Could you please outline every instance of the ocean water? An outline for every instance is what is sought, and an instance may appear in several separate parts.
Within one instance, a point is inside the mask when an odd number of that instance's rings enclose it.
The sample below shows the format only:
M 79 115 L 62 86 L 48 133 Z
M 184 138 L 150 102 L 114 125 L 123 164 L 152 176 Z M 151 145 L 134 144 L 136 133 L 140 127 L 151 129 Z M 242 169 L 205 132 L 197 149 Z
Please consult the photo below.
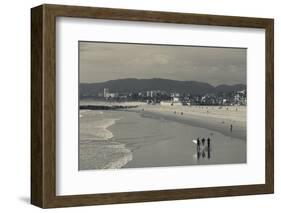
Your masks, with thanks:
M 148 114 L 144 112 L 114 111 L 110 111 L 80 110 L 80 130 L 79 153 L 79 170 L 102 169 L 135 168 L 173 166 L 201 165 L 212 164 L 227 164 L 246 163 L 246 141 L 226 136 L 218 132 L 189 125 L 171 120 L 164 119 L 160 116 Z M 211 149 L 202 149 L 198 151 L 196 144 L 191 141 L 199 137 L 211 138 Z
M 121 118 L 115 115 L 101 111 L 81 110 L 80 113 L 80 117 L 79 148 L 79 170 L 92 169 L 107 169 L 120 168 L 130 161 L 132 158 L 132 152 L 124 146 L 126 145 L 116 141 L 112 132 L 108 128 L 117 123 L 115 122 L 121 119 Z

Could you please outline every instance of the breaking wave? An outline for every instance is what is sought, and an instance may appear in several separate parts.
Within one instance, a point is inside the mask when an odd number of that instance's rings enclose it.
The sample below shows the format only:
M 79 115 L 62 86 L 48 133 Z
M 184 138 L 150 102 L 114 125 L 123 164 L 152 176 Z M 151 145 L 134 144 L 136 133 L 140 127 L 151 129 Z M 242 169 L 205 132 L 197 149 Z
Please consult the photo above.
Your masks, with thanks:
M 116 142 L 110 142 L 99 141 L 97 142 L 80 144 L 80 169 L 84 170 L 91 169 L 117 169 L 121 168 L 134 158 L 133 157 L 131 150 L 127 149 L 124 144 L 123 144 Z
M 80 156 L 79 167 L 81 170 L 94 169 L 116 169 L 121 168 L 133 159 L 132 152 L 121 143 L 114 141 L 114 136 L 112 132 L 107 129 L 115 123 L 122 118 L 109 118 L 102 113 L 104 112 L 100 111 L 82 110 L 80 112 L 80 126 Z

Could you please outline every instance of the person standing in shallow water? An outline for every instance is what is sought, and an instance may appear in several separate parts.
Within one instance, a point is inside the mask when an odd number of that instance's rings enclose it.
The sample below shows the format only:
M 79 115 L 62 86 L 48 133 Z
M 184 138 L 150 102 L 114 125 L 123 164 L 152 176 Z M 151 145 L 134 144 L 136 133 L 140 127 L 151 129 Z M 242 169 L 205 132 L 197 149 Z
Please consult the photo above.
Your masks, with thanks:
M 231 133 L 233 129 L 233 125 L 231 123 L 230 127 L 230 131 Z
M 204 147 L 205 143 L 205 138 L 203 138 L 202 140 L 202 144 Z
M 211 157 L 210 149 L 208 149 L 208 154 L 207 152 L 208 156 L 208 159 L 212 158 Z
M 200 151 L 200 140 L 201 139 L 197 138 L 197 151 Z

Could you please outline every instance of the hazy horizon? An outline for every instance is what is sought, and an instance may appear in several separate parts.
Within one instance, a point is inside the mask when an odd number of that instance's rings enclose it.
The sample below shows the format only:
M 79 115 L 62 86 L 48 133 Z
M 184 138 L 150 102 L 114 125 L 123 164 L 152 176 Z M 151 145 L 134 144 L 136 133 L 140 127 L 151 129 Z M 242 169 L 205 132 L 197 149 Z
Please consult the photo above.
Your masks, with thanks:
M 194 81 L 208 83 L 213 86 L 217 86 L 223 84 L 229 85 L 242 84 L 247 85 L 246 78 L 246 58 L 247 52 L 245 48 L 212 47 L 190 46 L 161 45 L 151 44 L 112 43 L 100 42 L 89 42 L 79 41 L 79 60 L 80 83 L 100 83 L 112 80 L 129 79 L 151 79 L 156 78 L 180 81 Z

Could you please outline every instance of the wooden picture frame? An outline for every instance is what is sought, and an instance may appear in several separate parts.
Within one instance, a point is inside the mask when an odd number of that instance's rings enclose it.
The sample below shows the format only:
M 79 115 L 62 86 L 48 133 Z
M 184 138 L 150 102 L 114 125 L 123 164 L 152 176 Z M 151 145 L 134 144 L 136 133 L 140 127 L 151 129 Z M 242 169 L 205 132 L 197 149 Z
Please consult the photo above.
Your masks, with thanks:
M 45 4 L 31 9 L 31 126 L 31 203 L 42 208 L 47 208 L 92 205 L 126 203 L 200 198 L 245 195 L 274 193 L 274 23 L 273 19 L 241 17 L 210 15 L 191 14 L 133 10 L 100 8 L 73 6 L 53 5 Z M 169 23 L 237 27 L 258 28 L 265 29 L 266 43 L 266 109 L 265 166 L 265 184 L 252 185 L 226 186 L 202 188 L 179 189 L 114 193 L 60 196 L 56 196 L 56 66 L 56 17 L 88 18 L 118 20 Z

